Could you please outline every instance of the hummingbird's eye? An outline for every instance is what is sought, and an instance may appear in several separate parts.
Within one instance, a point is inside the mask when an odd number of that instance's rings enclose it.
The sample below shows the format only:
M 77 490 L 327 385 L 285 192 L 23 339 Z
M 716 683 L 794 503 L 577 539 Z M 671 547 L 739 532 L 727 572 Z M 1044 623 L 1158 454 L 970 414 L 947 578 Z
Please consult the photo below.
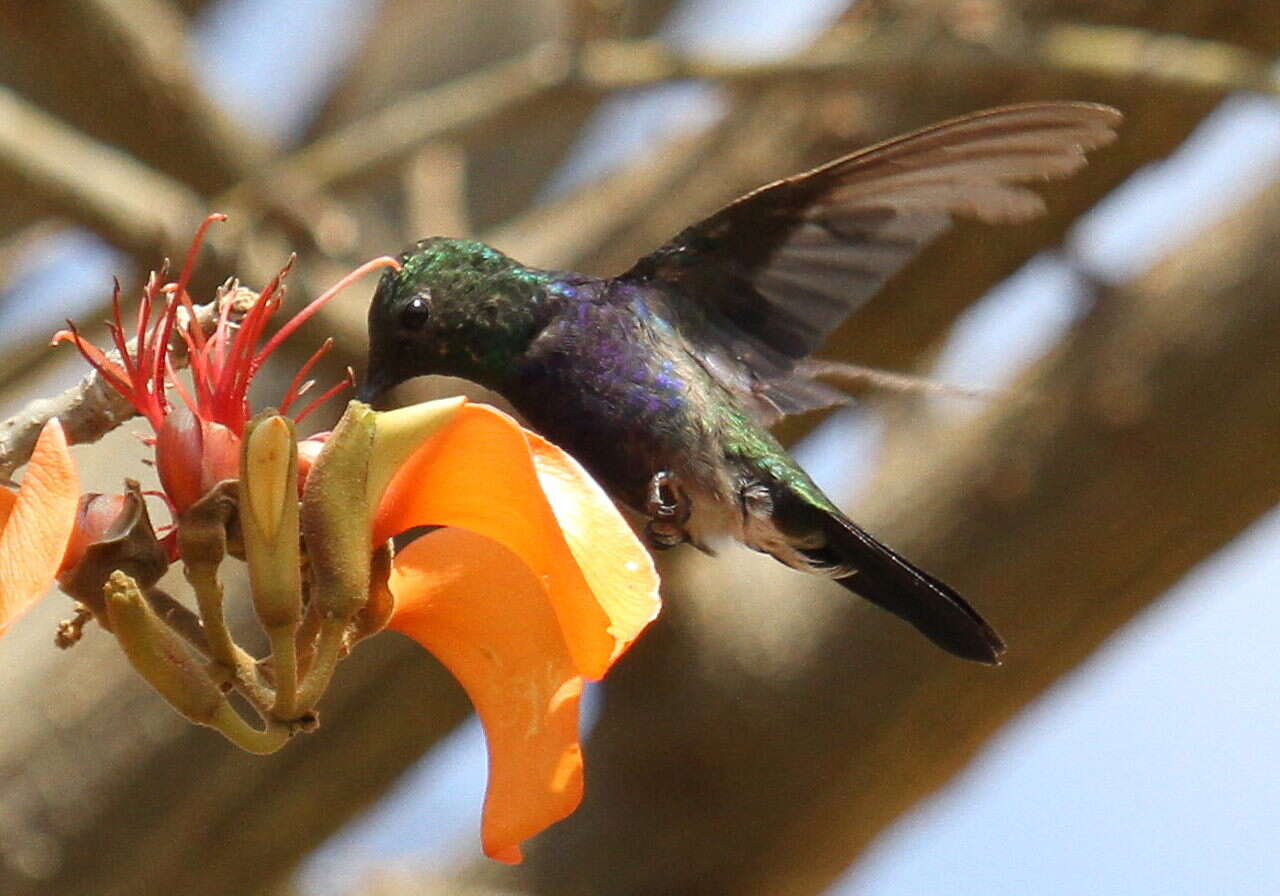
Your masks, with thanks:
M 430 306 L 426 297 L 416 295 L 400 310 L 399 321 L 401 328 L 407 331 L 416 331 L 425 326 L 430 316 Z

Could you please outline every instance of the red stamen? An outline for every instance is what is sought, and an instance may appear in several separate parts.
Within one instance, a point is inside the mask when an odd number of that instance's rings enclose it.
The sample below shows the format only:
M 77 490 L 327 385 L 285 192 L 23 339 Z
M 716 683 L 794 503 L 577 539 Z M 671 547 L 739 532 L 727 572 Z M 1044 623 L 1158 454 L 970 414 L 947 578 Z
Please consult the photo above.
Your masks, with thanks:
M 349 368 L 344 379 L 308 404 L 295 418 L 295 423 L 300 423 L 321 405 L 344 389 L 355 386 L 355 377 L 353 369 Z
M 243 351 L 236 354 L 236 378 L 233 393 L 239 401 L 247 402 L 247 393 L 258 371 L 252 362 L 254 350 L 261 341 L 269 323 L 283 305 L 286 293 L 285 287 L 281 285 L 271 295 L 262 314 L 242 328 L 237 344 L 243 346 Z M 282 273 L 287 274 L 289 266 Z
M 118 278 L 113 277 L 112 310 L 114 325 L 109 327 L 115 346 L 120 356 L 125 370 L 130 380 L 134 378 L 136 371 L 125 340 L 120 301 L 121 287 Z
M 125 344 L 124 335 L 118 325 L 109 321 L 106 325 L 112 340 L 112 344 L 119 355 L 126 377 L 132 382 L 135 373 L 130 355 Z
M 68 330 L 60 331 L 53 336 L 53 344 L 68 341 L 72 342 L 83 357 L 120 395 L 130 401 L 141 414 L 146 411 L 139 406 L 131 384 L 125 372 L 99 349 L 80 335 L 74 323 L 68 319 Z
M 193 307 L 188 296 L 185 305 L 176 298 L 178 292 L 176 283 L 167 283 L 161 291 L 168 296 L 169 307 L 174 307 L 174 322 L 170 327 L 180 336 L 188 351 L 188 364 L 197 383 L 203 377 L 207 368 L 204 333 L 196 320 Z M 177 316 L 183 308 L 191 309 L 185 324 L 181 325 L 177 324 Z M 173 348 L 172 343 L 167 343 L 165 349 L 166 361 Z
M 179 378 L 176 371 L 173 367 L 170 359 L 166 358 L 165 362 L 167 375 L 175 390 L 186 405 L 191 414 L 198 419 L 199 417 L 198 405 Z
M 231 409 L 242 406 L 253 372 L 248 369 L 252 351 L 268 320 L 279 304 L 276 294 L 293 263 L 293 257 L 261 292 L 258 300 L 244 317 L 233 341 L 227 362 L 221 373 L 215 393 L 223 409 Z
M 151 372 L 152 392 L 162 410 L 167 410 L 168 405 L 165 393 L 164 375 L 173 331 L 180 305 L 172 299 L 166 308 L 162 317 L 157 322 L 155 329 L 159 336 L 155 343 L 155 353 Z
M 199 227 L 189 247 L 183 267 L 179 275 L 176 292 L 177 299 L 187 310 L 190 316 L 188 327 L 193 331 L 194 342 L 200 350 L 204 348 L 204 335 L 196 321 L 194 306 L 186 290 L 191 278 L 197 258 L 208 230 L 212 223 L 227 220 L 227 215 L 220 213 L 212 213 L 206 217 Z M 194 366 L 196 358 L 193 354 L 192 361 Z
M 158 498 L 163 501 L 170 513 L 176 517 L 177 513 L 177 508 L 173 501 L 166 493 L 161 490 L 145 490 L 140 493 L 146 497 L 153 497 Z
M 213 362 L 219 372 L 225 363 L 227 352 L 227 343 L 231 336 L 230 329 L 230 319 L 231 309 L 233 304 L 232 293 L 228 293 L 223 299 L 219 312 L 218 321 L 214 331 L 213 339 L 215 346 L 213 357 L 217 360 Z
M 195 408 L 205 409 L 213 407 L 212 380 L 213 364 L 209 363 L 209 347 L 202 353 L 197 349 L 189 332 L 183 328 L 179 328 L 178 333 L 187 348 L 189 358 L 201 358 L 203 363 L 190 365 L 194 394 Z M 176 381 L 171 373 L 169 378 L 177 385 Z M 209 342 L 208 346 L 215 347 L 216 343 Z
M 175 521 L 156 528 L 156 534 L 157 538 L 169 553 L 171 562 L 177 560 L 177 525 Z M 144 497 L 157 498 L 164 504 L 172 520 L 176 520 L 179 514 L 176 504 L 163 490 L 146 490 L 141 492 Z
M 251 381 L 258 369 L 251 364 L 254 350 L 260 341 L 270 320 L 282 306 L 285 292 L 282 285 L 268 295 L 264 293 L 260 303 L 263 309 L 263 313 L 244 320 L 236 343 L 235 363 L 237 382 L 240 380 Z
M 159 275 L 154 273 L 148 282 L 144 297 L 147 329 L 140 342 L 141 350 L 137 359 L 139 375 L 138 388 L 148 394 L 152 394 L 151 381 L 158 363 L 157 356 L 163 353 L 161 347 L 161 338 L 167 338 L 163 331 L 163 324 L 167 311 L 158 309 L 156 303 L 164 288 L 161 279 L 168 264 L 166 259 Z M 153 323 L 151 314 L 158 311 L 158 315 Z
M 321 346 L 303 365 L 292 380 L 284 397 L 279 410 L 282 415 L 287 413 L 292 404 L 302 395 L 306 388 L 302 383 L 315 365 L 322 358 L 334 347 L 334 340 L 329 337 Z
M 144 287 L 139 306 L 139 312 L 137 324 L 136 344 L 139 352 L 139 366 L 144 370 L 143 357 L 146 351 L 148 331 L 154 296 L 159 284 L 159 273 L 152 270 Z
M 278 346 L 329 301 L 357 279 L 372 271 L 388 267 L 398 271 L 402 268 L 399 261 L 389 256 L 382 256 L 365 263 L 349 273 L 314 300 L 282 327 L 274 335 L 254 359 L 252 367 L 255 373 Z

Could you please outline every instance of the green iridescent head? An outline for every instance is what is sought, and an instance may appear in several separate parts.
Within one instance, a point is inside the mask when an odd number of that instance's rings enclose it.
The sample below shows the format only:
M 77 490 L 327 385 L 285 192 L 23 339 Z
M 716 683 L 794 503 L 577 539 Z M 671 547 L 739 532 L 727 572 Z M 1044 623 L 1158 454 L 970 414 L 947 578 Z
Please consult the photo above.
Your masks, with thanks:
M 499 391 L 512 373 L 512 365 L 544 324 L 544 273 L 527 269 L 500 252 L 480 242 L 436 237 L 421 241 L 400 255 L 402 271 L 387 270 L 380 281 L 367 315 L 370 346 L 368 373 L 359 397 L 369 402 L 393 386 L 413 377 L 430 374 L 458 375 Z

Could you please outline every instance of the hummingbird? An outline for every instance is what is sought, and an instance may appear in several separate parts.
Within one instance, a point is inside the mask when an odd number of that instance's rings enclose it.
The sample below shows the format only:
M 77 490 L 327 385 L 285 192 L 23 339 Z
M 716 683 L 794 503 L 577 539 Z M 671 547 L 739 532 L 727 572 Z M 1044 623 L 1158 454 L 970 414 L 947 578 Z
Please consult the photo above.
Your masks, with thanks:
M 401 382 L 421 375 L 444 374 L 471 380 L 502 395 L 541 434 L 565 448 L 621 503 L 642 514 L 648 544 L 658 549 L 688 542 L 710 553 L 727 536 L 802 572 L 827 577 L 913 625 L 935 644 L 962 658 L 998 665 L 1005 643 L 966 599 L 855 524 L 821 491 L 768 430 L 782 416 L 847 403 L 849 396 L 817 378 L 828 368 L 811 356 L 833 329 L 951 224 L 954 215 L 995 223 L 1020 223 L 1044 211 L 1044 201 L 1026 183 L 1069 176 L 1085 164 L 1085 153 L 1113 141 L 1121 113 L 1105 105 L 1046 101 L 980 111 L 871 146 L 751 192 L 683 231 L 615 278 L 529 267 L 478 241 L 437 237 L 421 240 L 400 255 L 401 269 L 383 274 L 370 305 L 368 373 L 359 398 L 371 402 Z

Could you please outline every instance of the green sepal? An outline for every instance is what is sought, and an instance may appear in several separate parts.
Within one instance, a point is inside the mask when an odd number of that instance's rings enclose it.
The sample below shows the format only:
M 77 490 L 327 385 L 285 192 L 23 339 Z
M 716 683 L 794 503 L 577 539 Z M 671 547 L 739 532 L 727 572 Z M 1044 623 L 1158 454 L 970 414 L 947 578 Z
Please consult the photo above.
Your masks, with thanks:
M 309 475 L 301 505 L 301 529 L 315 584 L 312 598 L 324 616 L 349 620 L 364 606 L 370 586 L 373 519 L 386 488 L 405 461 L 452 418 L 466 399 L 448 398 L 381 413 L 358 401 L 352 401 L 319 455 Z
M 367 502 L 367 477 L 376 424 L 376 414 L 369 406 L 357 401 L 351 401 L 309 472 L 301 508 L 301 529 L 312 574 L 312 600 L 323 617 L 349 620 L 363 605 L 367 597 L 372 546 L 371 523 L 372 512 Z

